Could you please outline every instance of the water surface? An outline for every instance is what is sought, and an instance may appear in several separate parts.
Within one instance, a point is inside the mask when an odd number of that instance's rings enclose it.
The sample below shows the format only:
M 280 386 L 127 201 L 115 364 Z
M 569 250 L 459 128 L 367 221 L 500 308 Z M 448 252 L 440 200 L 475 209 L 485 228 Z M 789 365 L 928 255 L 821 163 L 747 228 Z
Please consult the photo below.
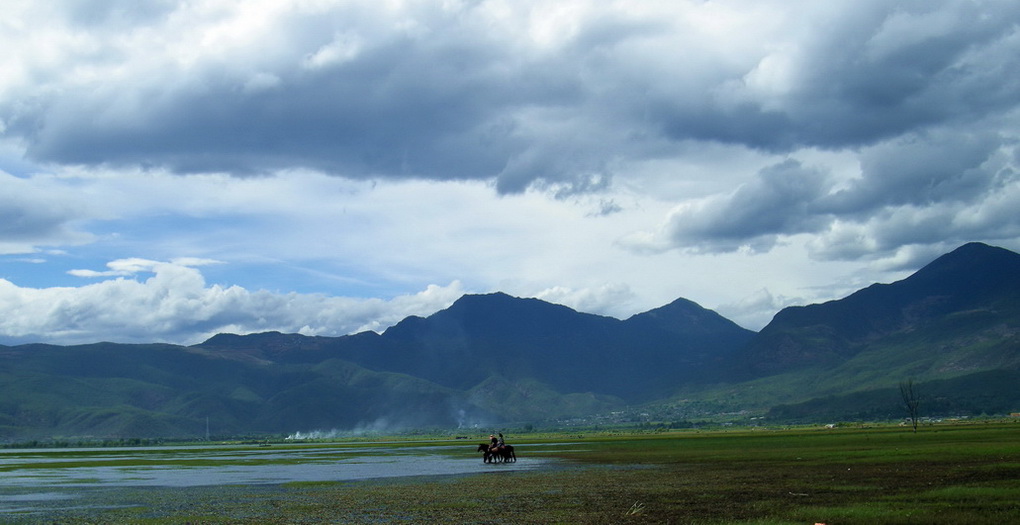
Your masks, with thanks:
M 513 464 L 484 464 L 474 447 L 465 444 L 416 446 L 356 445 L 320 444 L 273 446 L 202 446 L 74 449 L 0 450 L 0 513 L 24 512 L 40 502 L 50 502 L 74 498 L 81 492 L 104 488 L 143 487 L 187 487 L 282 484 L 296 482 L 350 481 L 396 477 L 453 475 L 530 470 L 550 468 L 555 460 L 539 457 L 525 457 Z M 525 445 L 517 450 L 527 454 Z

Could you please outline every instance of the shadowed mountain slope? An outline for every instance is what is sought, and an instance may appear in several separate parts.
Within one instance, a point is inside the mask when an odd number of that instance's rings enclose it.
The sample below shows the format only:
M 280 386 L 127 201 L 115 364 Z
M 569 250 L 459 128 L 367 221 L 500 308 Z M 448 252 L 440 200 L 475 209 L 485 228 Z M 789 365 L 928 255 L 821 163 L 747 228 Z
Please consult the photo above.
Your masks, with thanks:
M 1015 338 L 1020 314 L 1020 254 L 979 243 L 970 243 L 942 256 L 904 280 L 889 284 L 875 284 L 842 299 L 819 304 L 784 309 L 758 334 L 747 348 L 738 354 L 735 366 L 738 378 L 750 378 L 810 367 L 830 367 L 846 362 L 866 350 L 891 342 L 918 338 L 928 339 L 931 346 L 958 347 L 968 339 L 988 337 L 994 340 Z
M 681 300 L 626 321 L 584 313 L 536 299 L 520 299 L 501 293 L 463 296 L 448 308 L 426 318 L 410 316 L 381 334 L 367 333 L 338 338 L 309 338 L 280 334 L 257 334 L 250 336 L 216 336 L 196 348 L 281 362 L 311 362 L 328 357 L 341 358 L 373 370 L 410 374 L 453 389 L 467 390 L 494 376 L 511 381 L 535 380 L 559 393 L 592 392 L 614 396 L 633 402 L 668 395 L 678 383 L 705 381 L 707 371 L 721 369 L 729 356 L 753 337 L 753 333 L 689 301 Z
M 684 298 L 625 320 L 577 312 L 565 306 L 502 294 L 466 295 L 446 309 L 426 317 L 408 317 L 381 334 L 369 332 L 340 337 L 312 337 L 274 332 L 245 335 L 221 334 L 195 346 L 94 344 L 66 347 L 34 344 L 0 347 L 0 440 L 61 436 L 128 437 L 200 437 L 208 419 L 215 435 L 264 434 L 322 429 L 451 427 L 578 417 L 636 407 L 704 407 L 700 411 L 669 414 L 672 419 L 771 411 L 770 417 L 800 420 L 895 412 L 896 400 L 888 399 L 899 381 L 911 378 L 934 397 L 928 407 L 941 410 L 1002 411 L 1019 400 L 1013 383 L 1020 366 L 1020 254 L 973 242 L 939 258 L 901 282 L 872 285 L 845 298 L 821 304 L 783 309 L 758 335 Z

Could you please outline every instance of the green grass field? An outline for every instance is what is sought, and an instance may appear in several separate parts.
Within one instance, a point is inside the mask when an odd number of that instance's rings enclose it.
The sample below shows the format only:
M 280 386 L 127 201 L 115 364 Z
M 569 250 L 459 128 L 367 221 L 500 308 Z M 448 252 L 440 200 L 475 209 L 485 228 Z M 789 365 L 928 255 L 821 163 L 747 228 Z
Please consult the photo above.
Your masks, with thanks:
M 488 470 L 485 474 L 369 481 L 296 483 L 272 486 L 236 486 L 100 491 L 84 496 L 83 505 L 50 513 L 46 522 L 73 523 L 699 523 L 809 524 L 882 523 L 960 524 L 1017 522 L 1020 518 L 1020 422 L 985 422 L 926 426 L 915 433 L 901 427 L 770 430 L 574 436 L 546 436 L 532 440 L 549 446 L 529 446 L 529 440 L 518 439 L 521 463 L 538 456 L 566 459 L 564 468 L 536 471 Z

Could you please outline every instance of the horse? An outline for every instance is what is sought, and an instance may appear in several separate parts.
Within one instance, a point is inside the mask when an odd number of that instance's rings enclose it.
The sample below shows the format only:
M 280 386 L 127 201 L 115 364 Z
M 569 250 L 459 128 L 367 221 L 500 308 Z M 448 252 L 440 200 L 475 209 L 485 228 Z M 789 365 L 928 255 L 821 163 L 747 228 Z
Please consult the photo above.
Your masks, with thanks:
M 502 462 L 516 462 L 516 456 L 512 445 L 505 445 L 494 452 L 490 451 L 489 444 L 483 443 L 478 446 L 477 451 L 483 453 L 483 463 Z
M 483 453 L 483 463 L 495 462 L 497 458 L 495 454 L 490 451 L 489 444 L 483 443 L 478 445 L 477 451 Z
M 503 462 L 516 462 L 516 457 L 513 445 L 505 445 L 497 450 L 496 454 L 501 456 Z

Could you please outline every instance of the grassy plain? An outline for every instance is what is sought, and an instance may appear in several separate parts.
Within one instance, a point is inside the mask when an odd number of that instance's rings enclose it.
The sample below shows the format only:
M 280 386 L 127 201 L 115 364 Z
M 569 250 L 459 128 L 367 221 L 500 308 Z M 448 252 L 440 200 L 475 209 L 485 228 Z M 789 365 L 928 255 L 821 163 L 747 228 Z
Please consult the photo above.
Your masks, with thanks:
M 238 486 L 100 490 L 83 495 L 82 505 L 49 513 L 46 522 L 69 523 L 574 523 L 795 524 L 1004 523 L 1020 521 L 1020 422 L 927 425 L 915 434 L 901 427 L 722 431 L 643 434 L 554 435 L 518 440 L 521 463 L 538 456 L 564 459 L 564 468 L 537 471 L 489 470 L 485 474 L 344 482 L 315 482 L 265 486 Z

